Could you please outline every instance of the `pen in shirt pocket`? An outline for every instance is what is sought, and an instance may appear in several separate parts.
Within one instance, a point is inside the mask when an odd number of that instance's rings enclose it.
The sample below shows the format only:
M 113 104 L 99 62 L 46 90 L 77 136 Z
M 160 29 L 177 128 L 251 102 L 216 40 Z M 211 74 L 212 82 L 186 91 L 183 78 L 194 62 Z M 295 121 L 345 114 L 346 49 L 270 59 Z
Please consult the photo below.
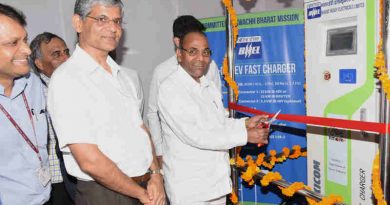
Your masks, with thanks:
M 39 114 L 43 114 L 46 113 L 46 109 L 41 109 L 39 113 Z
M 33 117 L 34 117 L 37 122 L 38 120 L 38 118 L 35 112 L 34 113 L 34 109 L 31 109 L 31 113 Z
M 38 112 L 40 113 L 35 113 L 34 109 L 31 109 L 31 112 L 37 122 L 38 120 L 38 116 L 36 115 L 41 114 L 45 114 L 46 113 L 45 109 L 42 109 Z

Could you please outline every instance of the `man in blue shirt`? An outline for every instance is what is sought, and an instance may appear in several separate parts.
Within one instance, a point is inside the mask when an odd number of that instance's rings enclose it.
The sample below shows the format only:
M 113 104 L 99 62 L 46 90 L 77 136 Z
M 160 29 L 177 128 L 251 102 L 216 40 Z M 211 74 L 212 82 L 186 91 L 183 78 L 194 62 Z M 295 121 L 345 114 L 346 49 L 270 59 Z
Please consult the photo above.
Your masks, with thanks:
M 8 5 L 0 4 L 0 113 L 0 200 L 3 205 L 40 205 L 45 203 L 49 199 L 50 189 L 50 173 L 48 168 L 46 107 L 41 83 L 36 75 L 29 73 L 28 58 L 31 52 L 27 43 L 27 34 L 25 28 L 26 22 L 23 14 Z

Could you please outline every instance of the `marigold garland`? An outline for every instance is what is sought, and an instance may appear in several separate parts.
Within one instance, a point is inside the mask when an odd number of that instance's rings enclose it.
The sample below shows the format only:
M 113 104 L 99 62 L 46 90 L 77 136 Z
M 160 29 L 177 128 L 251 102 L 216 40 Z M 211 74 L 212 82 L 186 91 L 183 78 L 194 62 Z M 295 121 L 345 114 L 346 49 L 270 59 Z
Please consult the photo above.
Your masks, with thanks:
M 249 162 L 254 166 L 261 167 L 261 166 L 266 168 L 270 170 L 272 170 L 276 163 L 280 163 L 284 162 L 287 158 L 294 159 L 296 159 L 302 156 L 302 157 L 306 157 L 307 156 L 307 152 L 306 151 L 302 152 L 300 146 L 296 144 L 293 148 L 293 154 L 291 154 L 290 149 L 286 147 L 284 147 L 282 151 L 278 156 L 276 151 L 274 150 L 270 150 L 269 155 L 270 160 L 269 158 L 266 162 L 265 158 L 265 154 L 264 153 L 260 153 L 257 157 L 258 158 L 254 161 L 251 156 L 248 159 L 248 155 L 247 158 L 247 162 L 243 159 L 237 153 L 236 159 L 230 159 L 230 164 L 240 168 L 247 166 L 248 161 L 250 158 Z
M 238 21 L 237 17 L 236 12 L 232 4 L 231 0 L 222 0 L 222 1 L 226 8 L 230 17 L 232 26 L 233 38 L 233 45 L 235 48 L 238 35 Z M 231 77 L 229 73 L 227 56 L 225 56 L 223 62 L 222 72 L 224 76 L 224 78 L 227 83 L 229 87 L 231 87 L 235 95 L 235 100 L 237 101 L 238 99 L 239 91 L 237 83 Z
M 382 26 L 379 26 L 379 35 L 380 39 L 377 48 L 377 53 L 375 59 L 374 67 L 376 68 L 376 76 L 379 80 L 381 82 L 382 88 L 384 92 L 386 95 L 387 100 L 390 100 L 390 81 L 388 73 L 388 70 L 386 66 L 386 62 L 384 53 L 383 48 L 383 37 Z M 379 7 L 379 17 L 380 17 L 379 21 L 382 25 L 383 19 L 383 11 L 384 13 L 383 6 L 383 0 L 380 0 Z
M 230 201 L 234 204 L 237 204 L 238 202 L 238 197 L 234 190 L 231 191 L 233 192 L 231 192 L 229 197 Z
M 250 185 L 250 186 L 254 184 L 254 180 L 253 177 L 260 172 L 260 170 L 256 165 L 256 164 L 253 160 L 251 156 L 248 156 L 246 157 L 247 161 L 247 167 L 246 171 L 242 173 L 241 178 Z
M 301 190 L 305 188 L 305 184 L 302 182 L 294 182 L 294 183 L 289 186 L 290 187 L 285 188 L 281 188 L 282 194 L 289 197 L 293 196 L 298 190 Z
M 381 182 L 380 177 L 380 163 L 379 152 L 378 152 L 375 157 L 373 162 L 372 175 L 372 188 L 373 194 L 376 200 L 378 205 L 387 205 L 387 203 L 385 199 L 384 198 Z
M 234 47 L 236 46 L 236 42 L 238 37 L 238 20 L 236 12 L 232 4 L 231 0 L 222 0 L 222 1 L 228 12 L 229 16 L 231 20 L 233 36 L 233 41 Z
M 238 154 L 235 160 L 231 158 L 230 163 L 240 168 L 246 167 L 246 170 L 241 173 L 241 177 L 243 181 L 247 182 L 251 186 L 255 184 L 254 177 L 261 172 L 259 167 L 262 166 L 271 169 L 275 166 L 265 160 L 266 157 L 264 153 L 260 153 L 255 161 L 250 155 L 245 157 L 245 161 Z M 298 145 L 294 145 L 292 151 L 286 147 L 283 148 L 281 153 L 277 154 L 276 150 L 269 150 L 269 162 L 284 162 L 287 158 L 294 159 L 307 155 L 307 151 L 301 151 L 301 147 Z M 317 202 L 313 199 L 306 197 L 306 199 L 309 205 L 332 205 L 335 203 L 342 203 L 342 197 L 334 195 L 330 195 L 330 196 L 322 198 L 321 202 Z M 310 190 L 312 189 L 301 182 L 296 182 L 285 188 L 279 187 L 281 190 L 283 195 L 290 197 L 294 195 L 297 191 L 303 189 Z M 260 181 L 261 186 L 268 186 L 271 182 L 276 181 L 284 179 L 281 174 L 277 172 L 269 172 L 264 175 Z M 238 203 L 238 198 L 234 191 L 231 192 L 230 199 L 234 205 Z
M 390 90 L 390 81 L 389 76 L 387 73 L 387 69 L 385 60 L 385 56 L 383 50 L 382 40 L 381 39 L 378 45 L 378 52 L 377 52 L 374 66 L 376 69 L 376 76 L 379 80 L 381 82 L 382 88 L 386 95 L 387 100 L 390 100 L 390 94 L 389 96 Z
M 380 39 L 377 48 L 378 51 L 376 55 L 375 60 L 374 66 L 376 69 L 376 76 L 381 83 L 383 91 L 386 95 L 387 100 L 390 100 L 390 81 L 388 73 L 388 70 L 386 66 L 386 62 L 385 55 L 383 49 L 383 31 L 382 24 L 383 22 L 384 10 L 383 6 L 385 1 L 381 0 L 379 2 L 379 22 L 381 26 L 379 26 L 379 35 Z M 384 199 L 380 176 L 380 164 L 379 151 L 375 157 L 373 162 L 372 175 L 372 188 L 373 194 L 379 205 L 387 205 L 387 203 Z
M 294 147 L 293 145 L 293 151 L 295 152 L 291 155 L 289 155 L 290 160 L 291 159 L 295 159 L 301 156 L 302 152 L 301 154 L 301 147 L 299 145 L 295 145 Z
M 281 180 L 283 179 L 280 173 L 278 172 L 268 172 L 267 174 L 263 176 L 263 177 L 260 181 L 261 185 L 264 186 L 268 186 L 271 182 Z
M 309 197 L 305 197 L 307 202 L 308 202 L 309 205 L 315 205 L 317 202 L 313 199 Z
M 257 157 L 256 161 L 256 165 L 259 166 L 261 166 L 263 164 L 265 155 L 264 153 L 260 153 Z
M 245 167 L 245 161 L 238 155 L 237 154 L 236 161 L 236 166 L 239 167 Z
M 286 147 L 285 146 L 282 150 L 282 151 L 284 155 L 285 156 L 289 156 L 290 154 L 290 149 Z

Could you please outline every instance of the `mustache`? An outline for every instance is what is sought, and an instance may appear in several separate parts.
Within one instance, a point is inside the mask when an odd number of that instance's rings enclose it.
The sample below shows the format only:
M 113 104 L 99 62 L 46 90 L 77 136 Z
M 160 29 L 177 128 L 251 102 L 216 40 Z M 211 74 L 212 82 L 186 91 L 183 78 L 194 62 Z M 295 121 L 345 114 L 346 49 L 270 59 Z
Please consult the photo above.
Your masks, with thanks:
M 193 64 L 193 66 L 200 67 L 208 67 L 209 63 L 208 63 L 201 61 L 195 61 Z

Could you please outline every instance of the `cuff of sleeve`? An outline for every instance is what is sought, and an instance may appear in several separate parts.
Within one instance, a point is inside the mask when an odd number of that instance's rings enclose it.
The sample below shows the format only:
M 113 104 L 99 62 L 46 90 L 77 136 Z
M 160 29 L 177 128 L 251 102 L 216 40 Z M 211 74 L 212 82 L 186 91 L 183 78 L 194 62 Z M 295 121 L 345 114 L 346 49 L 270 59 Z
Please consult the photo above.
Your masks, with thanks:
M 230 129 L 228 130 L 227 131 L 229 137 L 227 138 L 231 141 L 231 145 L 233 145 L 233 147 L 246 145 L 247 143 L 247 133 L 246 124 L 245 122 L 246 118 L 242 118 L 238 119 L 229 118 L 230 124 Z
M 242 146 L 247 144 L 248 139 L 248 135 L 246 125 L 246 119 L 249 119 L 247 118 L 240 118 L 242 119 L 238 119 L 238 123 L 240 124 L 240 132 L 239 137 L 240 135 L 239 141 L 240 145 L 238 146 Z

